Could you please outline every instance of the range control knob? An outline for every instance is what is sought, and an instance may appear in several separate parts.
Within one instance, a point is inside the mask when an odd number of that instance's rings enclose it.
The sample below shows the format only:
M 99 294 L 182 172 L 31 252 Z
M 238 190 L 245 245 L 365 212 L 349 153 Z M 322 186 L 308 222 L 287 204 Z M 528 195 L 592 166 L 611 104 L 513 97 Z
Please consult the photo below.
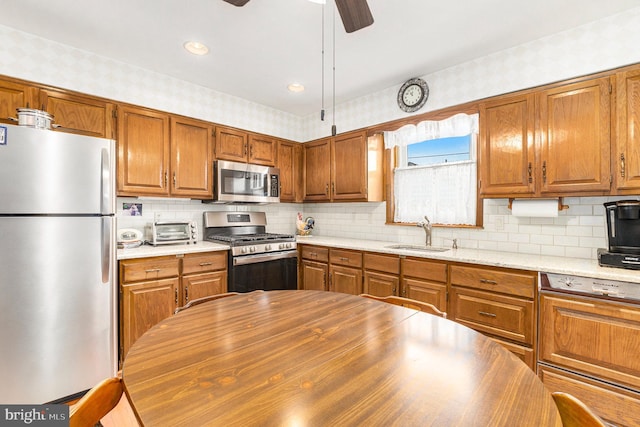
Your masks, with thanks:
M 250 251 L 252 253 L 256 251 L 256 247 L 254 246 L 252 246 L 249 248 L 249 253 Z
M 266 244 L 268 245 L 265 245 L 265 250 L 268 250 L 266 251 L 272 250 L 272 246 L 270 244 Z
M 241 250 L 241 251 L 243 254 L 247 253 L 247 247 L 243 247 Z
M 573 287 L 574 283 L 573 280 L 574 279 L 570 277 L 566 277 L 563 281 L 565 286 L 568 287 Z

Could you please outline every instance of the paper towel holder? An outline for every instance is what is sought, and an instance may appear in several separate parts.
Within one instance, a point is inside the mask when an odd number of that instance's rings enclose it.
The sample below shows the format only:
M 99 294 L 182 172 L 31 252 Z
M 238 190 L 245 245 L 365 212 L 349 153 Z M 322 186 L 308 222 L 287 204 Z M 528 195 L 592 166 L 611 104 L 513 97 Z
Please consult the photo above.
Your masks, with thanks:
M 560 197 L 558 199 L 558 211 L 566 210 L 569 209 L 569 206 L 563 204 L 563 199 L 564 198 Z M 511 210 L 513 201 L 517 199 L 514 198 L 509 198 L 508 207 L 509 210 Z

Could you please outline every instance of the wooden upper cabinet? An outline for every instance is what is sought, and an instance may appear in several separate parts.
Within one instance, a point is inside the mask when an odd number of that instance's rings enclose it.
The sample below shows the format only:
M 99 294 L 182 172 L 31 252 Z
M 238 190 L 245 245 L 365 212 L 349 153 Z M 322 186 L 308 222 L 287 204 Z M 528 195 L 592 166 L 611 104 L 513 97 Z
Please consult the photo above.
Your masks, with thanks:
M 540 167 L 537 171 L 540 183 L 540 193 L 577 193 L 609 190 L 611 176 L 610 159 L 611 143 L 610 138 L 611 116 L 611 78 L 605 77 L 561 86 L 540 92 L 538 96 L 539 104 L 539 123 Z
M 47 89 L 40 89 L 39 94 L 39 108 L 53 115 L 54 130 L 104 138 L 115 138 L 114 125 L 114 104 L 95 98 L 66 93 L 62 91 Z
M 277 141 L 273 138 L 253 134 L 249 134 L 249 142 L 248 157 L 247 159 L 248 163 L 270 166 L 275 166 L 277 157 Z
M 613 152 L 614 176 L 617 184 L 616 188 L 624 194 L 627 191 L 640 189 L 640 67 L 617 74 L 617 143 Z
M 278 142 L 277 165 L 280 171 L 280 202 L 302 202 L 302 166 L 301 162 L 302 150 L 302 144 L 280 140 Z
M 198 198 L 211 198 L 213 185 L 213 168 L 212 163 L 213 141 L 213 126 L 205 122 L 185 118 L 171 117 L 171 195 Z
M 534 141 L 535 123 L 534 98 L 533 94 L 528 94 L 514 97 L 504 98 L 481 104 L 480 109 L 480 120 L 482 124 L 479 141 L 479 157 L 481 185 L 480 194 L 484 196 L 490 195 L 494 196 L 509 195 L 532 195 L 535 191 L 534 175 L 535 161 L 535 148 Z
M 335 138 L 332 143 L 331 154 L 331 171 L 332 175 L 331 190 L 331 198 L 336 201 L 345 200 L 361 200 L 366 201 L 367 197 L 367 138 L 365 132 L 357 132 L 343 135 Z
M 218 126 L 216 129 L 216 160 L 228 160 L 236 162 L 247 162 L 248 144 L 249 135 L 245 132 Z
M 305 184 L 304 201 L 383 201 L 382 182 L 382 163 L 383 149 L 382 138 L 374 137 L 368 138 L 365 131 L 355 131 L 335 137 L 318 140 L 304 144 L 304 170 Z M 373 163 L 369 164 L 371 158 Z
M 327 139 L 319 140 L 304 144 L 304 201 L 326 201 L 330 200 L 330 191 L 331 172 L 330 168 L 331 150 L 331 139 Z
M 123 196 L 154 195 L 168 196 L 169 192 L 169 177 L 170 151 L 169 115 L 151 110 L 132 107 L 121 107 L 118 111 L 118 160 L 117 169 L 118 177 L 117 181 L 118 195 Z
M 34 87 L 21 83 L 4 80 L 0 80 L 0 123 L 18 124 L 9 118 L 17 119 L 17 108 L 37 108 L 37 97 L 38 89 Z
M 216 127 L 215 155 L 216 159 L 240 162 L 245 162 L 270 166 L 275 166 L 276 162 L 277 148 L 277 143 L 275 139 L 257 135 L 234 129 L 222 127 Z

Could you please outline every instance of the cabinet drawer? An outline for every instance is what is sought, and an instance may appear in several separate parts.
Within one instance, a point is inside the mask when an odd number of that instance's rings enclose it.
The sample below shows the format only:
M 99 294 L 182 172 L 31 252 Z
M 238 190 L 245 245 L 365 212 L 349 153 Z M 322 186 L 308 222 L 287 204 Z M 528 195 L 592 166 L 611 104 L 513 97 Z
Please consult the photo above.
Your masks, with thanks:
M 323 247 L 303 245 L 301 248 L 301 255 L 303 259 L 307 259 L 315 261 L 328 262 L 329 258 L 329 248 Z
M 428 261 L 423 259 L 411 258 L 401 258 L 402 275 L 405 277 L 411 277 L 435 281 L 442 282 L 447 282 L 447 264 L 442 262 Z
M 555 369 L 545 366 L 539 365 L 538 374 L 546 388 L 551 392 L 561 391 L 571 394 L 579 399 L 588 406 L 605 421 L 613 425 L 626 426 L 640 426 L 640 393 L 635 392 L 609 384 Z
M 451 286 L 451 306 L 449 318 L 476 330 L 526 344 L 532 345 L 534 332 L 534 317 L 533 302 L 528 300 Z
M 183 260 L 183 274 L 197 273 L 210 271 L 223 270 L 227 268 L 227 251 L 219 251 L 221 252 L 197 254 L 186 254 Z
M 126 260 L 120 261 L 120 282 L 123 283 L 172 277 L 179 276 L 179 271 L 180 259 L 173 257 L 158 257 L 156 258 L 149 258 Z
M 476 289 L 480 289 L 534 299 L 536 282 L 536 277 L 535 273 L 514 272 L 508 271 L 455 265 L 451 267 L 451 284 L 461 286 L 470 287 Z
M 360 268 L 362 267 L 362 253 L 357 251 L 344 250 L 331 248 L 330 253 L 330 263 L 332 264 Z
M 364 253 L 364 268 L 367 270 L 372 270 L 394 274 L 400 274 L 400 260 L 398 256 L 394 256 L 384 255 L 372 253 Z

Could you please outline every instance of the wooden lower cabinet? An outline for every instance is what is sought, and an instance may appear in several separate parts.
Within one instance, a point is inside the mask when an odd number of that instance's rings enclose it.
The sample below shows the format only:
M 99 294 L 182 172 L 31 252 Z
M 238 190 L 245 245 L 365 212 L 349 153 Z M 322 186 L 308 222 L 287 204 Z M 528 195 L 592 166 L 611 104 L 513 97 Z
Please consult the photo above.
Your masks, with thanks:
M 400 296 L 429 303 L 433 305 L 443 312 L 447 312 L 447 295 L 448 265 L 444 262 L 420 258 L 406 257 L 401 257 L 401 292 Z
M 396 255 L 379 254 L 367 252 L 363 255 L 364 275 L 364 281 L 363 292 L 371 295 L 380 296 L 399 295 L 400 291 L 400 258 Z
M 531 369 L 535 371 L 536 317 L 536 294 L 537 278 L 535 272 L 463 264 L 450 265 L 450 296 L 448 318 L 485 334 L 508 349 L 527 364 Z
M 328 264 L 326 263 L 305 260 L 301 260 L 301 289 L 310 290 L 321 290 L 325 291 L 328 290 L 327 284 L 328 272 Z
M 343 249 L 331 248 L 329 252 L 329 291 L 347 293 L 357 295 L 363 293 L 363 282 L 362 261 L 363 257 L 362 252 Z
M 192 254 L 123 260 L 119 262 L 120 291 L 120 360 L 122 361 L 135 341 L 154 325 L 173 314 L 177 308 L 194 299 L 227 292 L 227 251 L 219 251 Z
M 549 392 L 561 391 L 571 394 L 579 399 L 588 406 L 600 417 L 606 422 L 616 426 L 640 426 L 640 394 L 631 390 L 562 370 L 542 365 L 538 365 L 538 375 Z

